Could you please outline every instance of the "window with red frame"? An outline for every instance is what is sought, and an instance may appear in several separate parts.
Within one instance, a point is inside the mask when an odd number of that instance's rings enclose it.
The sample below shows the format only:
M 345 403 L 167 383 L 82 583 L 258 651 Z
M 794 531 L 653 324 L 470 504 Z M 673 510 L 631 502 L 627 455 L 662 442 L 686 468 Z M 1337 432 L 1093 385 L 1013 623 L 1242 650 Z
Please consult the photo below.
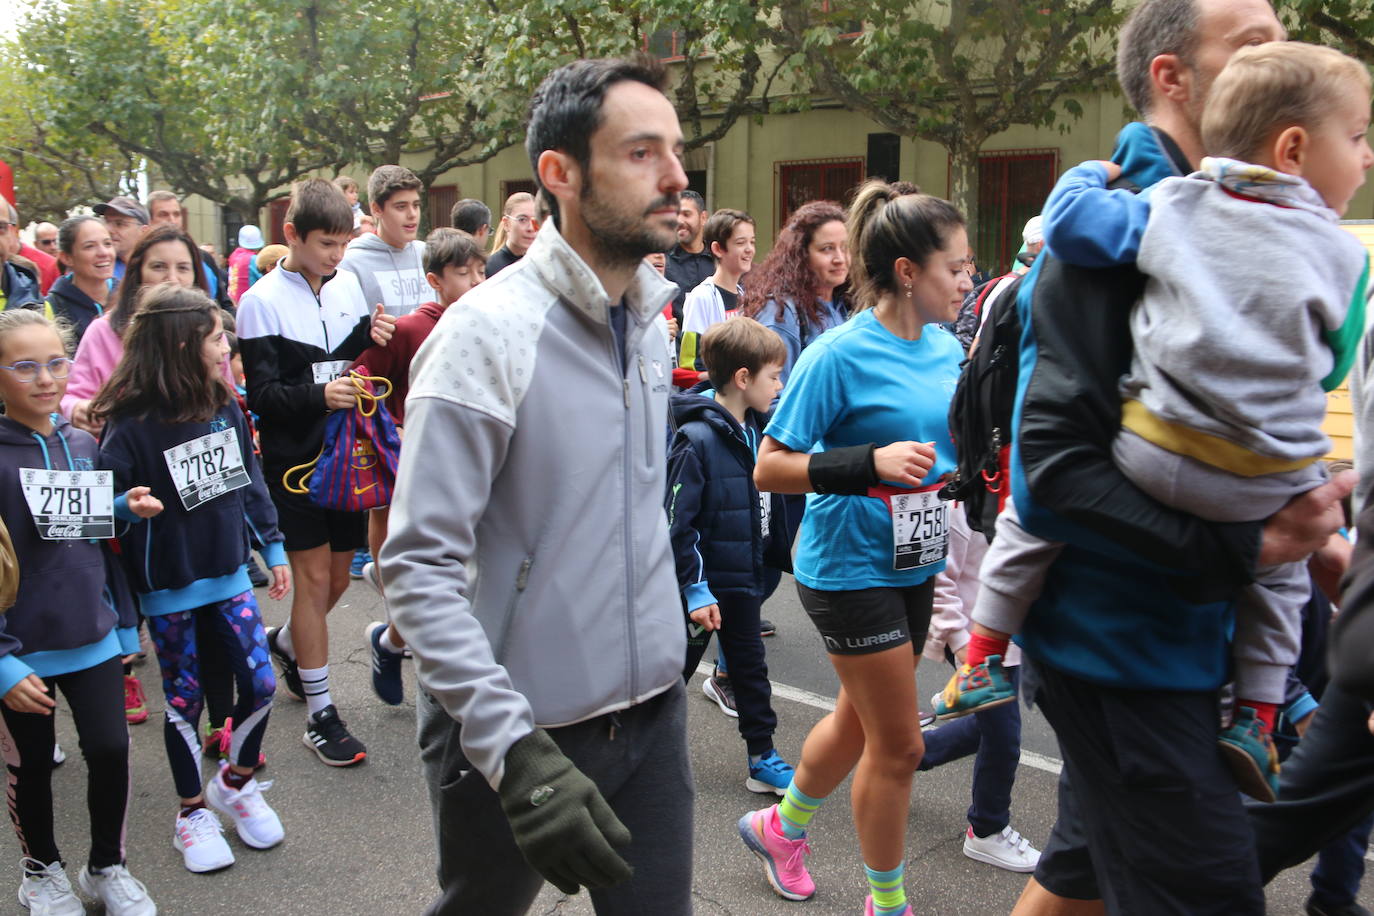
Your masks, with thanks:
M 676 60 L 684 57 L 686 36 L 683 30 L 664 27 L 644 36 L 642 46 L 645 52 L 661 60 Z
M 775 165 L 775 182 L 777 190 L 777 227 L 781 228 L 796 209 L 812 200 L 829 200 L 847 204 L 856 188 L 862 183 L 865 173 L 865 162 L 863 158 L 844 158 L 780 162 Z
M 1007 272 L 1023 243 L 1022 230 L 1027 220 L 1041 213 L 1044 203 L 1053 187 L 1058 171 L 1058 151 L 1051 149 L 1024 149 L 983 153 L 978 160 L 978 205 L 977 236 L 973 245 L 980 269 L 991 271 L 994 276 Z
M 428 187 L 427 192 L 429 204 L 429 215 L 431 228 L 452 227 L 451 212 L 453 207 L 459 199 L 459 188 L 455 185 Z

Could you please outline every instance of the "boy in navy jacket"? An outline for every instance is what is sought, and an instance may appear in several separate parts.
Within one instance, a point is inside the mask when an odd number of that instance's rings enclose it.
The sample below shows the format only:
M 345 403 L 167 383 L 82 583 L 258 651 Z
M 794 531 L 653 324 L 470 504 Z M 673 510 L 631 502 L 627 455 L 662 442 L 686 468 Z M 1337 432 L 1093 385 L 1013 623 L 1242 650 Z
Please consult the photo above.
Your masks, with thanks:
M 691 678 L 713 631 L 717 631 L 729 666 L 737 707 L 740 733 L 748 748 L 750 773 L 745 786 L 754 792 L 785 794 L 794 769 L 777 754 L 772 739 L 776 725 L 759 622 L 761 605 L 768 592 L 766 564 L 780 570 L 789 566 L 783 499 L 775 494 L 760 494 L 753 481 L 755 458 L 769 408 L 781 387 L 780 376 L 786 354 L 781 339 L 753 319 L 735 318 L 711 327 L 702 338 L 702 354 L 710 380 L 671 400 L 675 432 L 670 449 L 666 502 L 678 577 L 688 619 L 689 643 L 683 678 Z M 703 683 L 705 695 L 717 701 L 718 684 L 713 676 Z

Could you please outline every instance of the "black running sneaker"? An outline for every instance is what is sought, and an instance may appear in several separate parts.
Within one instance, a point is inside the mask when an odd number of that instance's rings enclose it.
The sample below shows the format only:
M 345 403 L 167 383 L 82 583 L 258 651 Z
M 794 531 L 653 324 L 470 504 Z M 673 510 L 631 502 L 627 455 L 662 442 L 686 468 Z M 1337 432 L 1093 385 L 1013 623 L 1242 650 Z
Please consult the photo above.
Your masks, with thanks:
M 281 676 L 282 685 L 287 695 L 298 701 L 304 701 L 304 693 L 296 660 L 290 657 L 278 644 L 279 627 L 271 627 L 265 632 L 270 653 L 277 663 Z
M 776 627 L 772 621 L 766 618 L 761 618 L 760 623 L 760 635 L 763 637 L 770 637 L 776 635 Z
M 331 704 L 307 719 L 308 727 L 303 736 L 303 743 L 314 751 L 323 763 L 331 766 L 344 767 L 363 762 L 366 758 L 366 747 L 348 732 L 345 724 L 339 717 L 335 706 Z

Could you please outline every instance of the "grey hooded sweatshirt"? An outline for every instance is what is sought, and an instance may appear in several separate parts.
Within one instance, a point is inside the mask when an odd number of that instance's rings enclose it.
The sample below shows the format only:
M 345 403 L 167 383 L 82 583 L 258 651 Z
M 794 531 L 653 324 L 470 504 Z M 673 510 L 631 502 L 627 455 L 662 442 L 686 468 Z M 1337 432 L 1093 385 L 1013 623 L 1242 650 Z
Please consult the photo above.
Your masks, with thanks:
M 608 309 L 613 305 L 596 276 L 549 220 L 524 259 L 471 291 L 448 309 L 416 356 L 406 411 L 406 436 L 382 559 L 392 618 L 415 655 L 419 682 L 459 725 L 462 755 L 498 788 L 508 747 L 536 727 L 564 726 L 629 707 L 668 690 L 681 676 L 685 634 L 663 500 L 671 354 L 662 310 L 676 289 L 642 264 L 625 295 L 624 371 Z
M 354 274 L 358 277 L 370 309 L 379 304 L 385 305 L 386 313 L 397 317 L 411 313 L 426 302 L 433 301 L 435 294 L 426 281 L 423 263 L 425 243 L 415 239 L 402 249 L 394 248 L 375 234 L 365 233 L 350 242 L 339 267 Z

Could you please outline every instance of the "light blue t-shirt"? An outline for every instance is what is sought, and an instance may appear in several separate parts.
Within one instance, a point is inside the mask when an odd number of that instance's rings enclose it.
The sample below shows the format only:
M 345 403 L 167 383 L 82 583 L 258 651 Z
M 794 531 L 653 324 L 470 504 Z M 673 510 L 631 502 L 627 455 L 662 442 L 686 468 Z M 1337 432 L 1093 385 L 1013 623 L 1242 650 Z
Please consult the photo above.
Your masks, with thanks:
M 882 447 L 897 441 L 935 442 L 937 461 L 925 479 L 928 486 L 955 468 L 955 453 L 946 418 L 964 352 L 956 337 L 936 324 L 925 325 L 921 339 L 909 342 L 889 332 L 870 310 L 863 311 L 838 328 L 826 332 L 802 352 L 765 433 L 793 451 L 807 452 L 872 443 Z M 819 591 L 917 585 L 944 568 L 944 560 L 910 569 L 894 569 L 893 523 L 886 502 L 875 497 L 808 494 L 794 566 L 796 580 Z

